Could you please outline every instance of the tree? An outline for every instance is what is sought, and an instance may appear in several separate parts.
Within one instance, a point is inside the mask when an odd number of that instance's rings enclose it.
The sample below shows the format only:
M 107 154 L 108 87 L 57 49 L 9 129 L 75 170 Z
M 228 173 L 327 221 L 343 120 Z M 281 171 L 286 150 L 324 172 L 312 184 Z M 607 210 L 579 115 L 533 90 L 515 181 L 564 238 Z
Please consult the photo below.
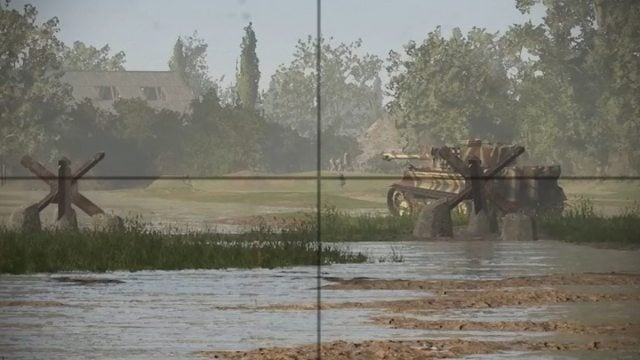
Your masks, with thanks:
M 357 55 L 362 44 L 360 40 L 353 43 L 333 46 L 323 39 L 321 43 L 321 109 L 323 130 L 329 130 L 336 134 L 353 136 L 362 132 L 374 121 L 382 109 L 381 96 L 376 86 L 382 62 L 378 57 L 369 54 Z M 309 36 L 305 41 L 299 40 L 294 53 L 294 60 L 288 65 L 281 65 L 271 79 L 269 87 L 264 96 L 264 107 L 266 116 L 270 120 L 293 128 L 305 136 L 312 136 L 316 131 L 317 106 L 316 101 L 316 41 Z
M 640 3 L 632 0 L 609 2 L 596 0 L 594 8 L 596 23 L 596 35 L 594 40 L 593 65 L 599 69 L 606 91 L 600 103 L 602 113 L 606 114 L 613 130 L 614 146 L 620 156 L 627 159 L 622 165 L 636 174 L 640 174 L 640 85 L 640 44 L 638 40 L 640 33 Z
M 405 46 L 405 58 L 395 52 L 390 53 L 390 65 L 388 69 L 392 75 L 389 86 L 394 98 L 389 105 L 390 110 L 398 117 L 397 126 L 407 142 L 409 147 L 415 150 L 429 139 L 450 144 L 472 137 L 508 142 L 514 137 L 515 126 L 512 115 L 514 97 L 512 83 L 508 76 L 508 65 L 504 60 L 503 51 L 497 34 L 489 34 L 482 29 L 474 28 L 465 37 L 457 27 L 449 39 L 443 37 L 438 28 L 431 32 L 421 45 L 411 42 Z
M 53 18 L 41 24 L 36 23 L 37 10 L 33 5 L 25 5 L 22 12 L 10 8 L 10 2 L 5 2 L 0 8 L 0 32 L 2 36 L 0 43 L 0 155 L 11 157 L 42 150 L 47 157 L 52 156 L 51 147 L 52 142 L 58 136 L 64 124 L 67 107 L 71 100 L 71 88 L 60 81 L 62 74 L 57 56 L 61 52 L 63 45 L 54 35 L 59 31 L 57 18 Z
M 259 165 L 261 153 L 259 148 L 260 124 L 259 114 L 245 111 L 233 105 L 221 105 L 215 89 L 210 89 L 207 93 L 192 103 L 192 111 L 186 122 L 183 136 L 187 139 L 181 147 L 184 159 L 188 159 L 188 163 L 184 171 L 194 175 L 219 175 L 247 169 L 256 169 Z
M 548 134 L 555 138 L 556 148 L 562 149 L 565 163 L 571 164 L 575 171 L 592 173 L 597 170 L 595 164 L 603 171 L 614 162 L 623 161 L 616 172 L 634 170 L 637 174 L 640 170 L 640 124 L 640 91 L 637 85 L 640 75 L 640 47 L 637 41 L 640 26 L 636 20 L 640 13 L 640 5 L 635 1 L 606 2 L 599 0 L 582 0 L 569 3 L 555 0 L 545 1 L 546 13 L 543 24 L 536 26 L 529 24 L 512 28 L 511 32 L 535 58 L 531 65 L 531 70 L 523 73 L 520 87 L 524 90 L 543 86 L 548 97 L 525 97 L 521 107 L 528 109 L 541 109 L 545 107 L 557 114 L 564 114 L 551 121 L 525 117 L 531 110 L 524 111 L 521 122 L 528 125 L 543 122 L 558 129 Z M 517 7 L 523 12 L 527 12 L 538 0 L 518 0 Z M 548 144 L 534 142 L 530 145 L 540 148 L 541 153 L 550 151 Z M 549 99 L 564 99 L 561 105 L 545 102 Z
M 242 39 L 241 48 L 240 66 L 236 80 L 236 86 L 238 94 L 238 98 L 241 106 L 246 109 L 251 110 L 255 110 L 258 99 L 258 88 L 260 76 L 259 65 L 259 61 L 256 52 L 256 46 L 257 40 L 250 21 L 248 26 L 244 28 L 245 34 Z
M 62 56 L 62 66 L 64 70 L 73 71 L 124 71 L 125 53 L 121 51 L 111 56 L 109 55 L 110 51 L 109 45 L 104 45 L 102 48 L 98 49 L 93 46 L 88 46 L 79 41 L 75 41 L 72 47 L 65 47 Z
M 76 162 L 84 159 L 100 151 L 106 151 L 107 155 L 100 165 L 92 170 L 92 175 L 101 177 L 152 175 L 157 173 L 154 168 L 153 158 L 161 154 L 143 146 L 133 139 L 122 135 L 121 115 L 112 113 L 95 107 L 88 98 L 78 103 L 68 112 L 69 124 L 62 133 L 58 145 L 61 154 L 73 160 L 76 167 L 81 164 Z M 133 181 L 106 179 L 99 179 L 99 183 L 104 186 L 114 187 L 139 186 L 140 180 Z
M 196 30 L 192 35 L 185 38 L 179 37 L 174 46 L 172 56 L 168 64 L 171 71 L 178 72 L 189 86 L 197 97 L 204 95 L 209 89 L 216 88 L 215 84 L 208 74 L 208 67 L 206 59 L 206 53 L 208 45 L 203 39 L 199 38 Z

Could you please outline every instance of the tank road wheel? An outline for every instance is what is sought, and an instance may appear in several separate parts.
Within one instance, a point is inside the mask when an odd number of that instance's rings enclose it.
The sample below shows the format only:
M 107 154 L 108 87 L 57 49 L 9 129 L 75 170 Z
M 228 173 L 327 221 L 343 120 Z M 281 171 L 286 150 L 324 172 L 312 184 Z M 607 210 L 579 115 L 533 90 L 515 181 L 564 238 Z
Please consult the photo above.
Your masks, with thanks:
M 395 216 L 402 216 L 411 215 L 412 211 L 412 207 L 410 202 L 404 192 L 392 188 L 388 191 L 387 196 L 387 202 L 388 208 L 391 214 Z

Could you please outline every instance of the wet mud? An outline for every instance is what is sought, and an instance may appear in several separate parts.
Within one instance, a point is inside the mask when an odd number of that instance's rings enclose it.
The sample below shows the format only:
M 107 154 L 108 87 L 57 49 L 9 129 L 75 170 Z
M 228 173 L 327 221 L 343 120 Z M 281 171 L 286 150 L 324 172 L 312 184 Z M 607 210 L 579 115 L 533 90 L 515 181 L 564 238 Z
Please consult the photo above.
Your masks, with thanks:
M 449 291 L 445 290 L 440 294 L 422 298 L 394 300 L 384 300 L 364 302 L 339 302 L 333 303 L 325 302 L 321 304 L 320 309 L 326 310 L 331 309 L 365 308 L 374 309 L 384 309 L 397 312 L 411 312 L 422 313 L 426 311 L 457 309 L 472 309 L 491 308 L 511 306 L 527 306 L 551 304 L 591 302 L 614 301 L 640 301 L 640 293 L 586 293 L 567 292 L 550 289 L 497 289 L 492 291 Z M 251 307 L 251 309 L 262 310 L 280 310 L 284 311 L 313 310 L 319 307 L 316 303 L 309 304 L 276 304 L 265 306 Z M 239 309 L 250 309 L 246 306 L 217 307 L 224 310 Z
M 7 307 L 33 307 L 37 308 L 46 307 L 62 307 L 69 306 L 61 302 L 45 300 L 0 300 L 0 308 Z
M 124 281 L 116 279 L 104 278 L 75 277 L 55 277 L 50 279 L 54 281 L 79 285 L 85 285 L 106 284 L 118 284 L 125 283 Z
M 495 280 L 453 280 L 431 281 L 401 280 L 383 280 L 367 278 L 360 278 L 346 279 L 333 277 L 324 279 L 336 283 L 324 286 L 323 289 L 334 290 L 416 290 L 435 291 L 458 290 L 484 290 L 521 287 L 580 286 L 625 286 L 640 285 L 640 274 L 630 274 L 610 273 L 606 274 L 588 273 L 580 274 L 557 274 L 523 277 L 513 277 Z
M 459 358 L 463 356 L 479 354 L 491 354 L 510 351 L 536 351 L 555 352 L 578 351 L 637 351 L 638 342 L 631 340 L 616 340 L 575 342 L 571 343 L 561 342 L 539 341 L 470 341 L 458 339 L 449 340 L 399 341 L 381 341 L 349 342 L 339 341 L 321 344 L 320 348 L 316 345 L 310 345 L 292 348 L 262 348 L 251 351 L 220 352 L 212 351 L 199 352 L 198 355 L 212 359 L 218 359 L 235 360 L 239 359 L 291 360 L 317 359 L 320 354 L 321 358 L 338 360 L 367 359 L 375 360 L 380 359 L 407 359 L 405 360 Z
M 631 323 L 611 325 L 590 325 L 569 321 L 477 321 L 449 320 L 423 320 L 401 316 L 397 317 L 386 316 L 388 317 L 376 317 L 371 319 L 372 323 L 398 329 L 449 330 L 480 331 L 500 331 L 523 332 L 554 332 L 576 334 L 609 334 L 613 333 L 640 337 L 640 324 L 635 324 Z
M 420 298 L 355 302 L 322 302 L 322 310 L 353 308 L 375 309 L 384 314 L 372 316 L 364 321 L 384 328 L 439 331 L 448 332 L 447 339 L 431 339 L 402 341 L 384 340 L 357 342 L 334 341 L 322 343 L 320 348 L 314 344 L 304 346 L 263 348 L 251 351 L 221 352 L 211 351 L 199 352 L 201 356 L 218 359 L 300 359 L 316 359 L 319 351 L 323 358 L 345 360 L 368 359 L 437 359 L 458 358 L 466 356 L 510 352 L 545 352 L 602 351 L 604 359 L 614 351 L 640 352 L 640 319 L 629 319 L 623 322 L 586 323 L 562 319 L 476 321 L 479 319 L 446 319 L 448 312 L 481 309 L 514 307 L 523 309 L 554 304 L 609 303 L 629 301 L 629 306 L 637 306 L 640 301 L 640 275 L 620 273 L 585 273 L 581 274 L 561 274 L 507 278 L 496 280 L 454 280 L 430 281 L 386 280 L 367 278 L 344 279 L 335 277 L 323 279 L 335 283 L 324 286 L 325 290 L 351 291 L 376 290 L 423 290 L 426 296 Z M 518 335 L 514 338 L 489 341 L 464 337 L 470 332 L 490 334 L 508 332 L 516 334 L 531 333 L 549 334 L 544 337 L 555 341 L 545 341 L 533 336 Z M 317 310 L 317 304 L 274 304 L 256 308 L 268 311 L 286 311 Z M 558 334 L 570 334 L 561 341 L 556 341 Z M 434 317 L 429 319 L 419 318 L 419 314 Z M 580 291 L 567 291 L 571 287 Z

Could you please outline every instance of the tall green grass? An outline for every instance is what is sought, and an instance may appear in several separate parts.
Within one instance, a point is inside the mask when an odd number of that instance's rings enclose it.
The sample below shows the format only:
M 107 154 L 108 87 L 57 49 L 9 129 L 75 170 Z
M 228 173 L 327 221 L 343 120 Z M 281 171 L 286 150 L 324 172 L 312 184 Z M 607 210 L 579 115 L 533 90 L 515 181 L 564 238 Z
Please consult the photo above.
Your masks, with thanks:
M 575 203 L 565 209 L 561 216 L 543 216 L 539 221 L 541 229 L 545 234 L 553 238 L 577 242 L 616 242 L 640 244 L 640 203 L 624 210 L 621 214 L 612 216 L 604 216 L 595 211 L 592 201 L 585 199 L 578 199 Z
M 129 220 L 123 231 L 111 232 L 102 232 L 85 229 L 74 231 L 49 230 L 32 233 L 16 231 L 0 226 L 0 273 L 25 273 L 75 271 L 88 271 L 99 272 L 121 270 L 135 271 L 144 270 L 212 269 L 231 268 L 268 268 L 318 264 L 317 247 L 318 224 L 315 214 L 309 214 L 281 228 L 276 229 L 263 223 L 244 233 L 232 234 L 191 232 L 184 234 L 175 231 L 164 232 L 149 229 L 137 219 Z M 320 239 L 323 243 L 321 264 L 366 262 L 367 255 L 352 252 L 344 247 L 327 244 L 332 242 L 393 241 L 409 238 L 416 218 L 369 214 L 351 215 L 332 207 L 322 209 L 321 218 Z M 389 261 L 402 260 L 394 254 Z M 463 221 L 455 218 L 454 222 Z
M 334 207 L 327 207 L 323 209 L 321 216 L 321 241 L 326 242 L 363 241 L 393 241 L 411 234 L 413 229 L 414 219 L 408 216 L 397 217 L 384 215 L 363 214 L 357 215 L 350 215 L 344 212 L 338 210 Z
M 406 240 L 412 233 L 418 215 L 408 216 L 394 216 L 383 214 L 364 213 L 355 215 L 334 206 L 325 206 L 321 212 L 321 241 L 326 242 L 350 242 L 373 241 L 389 241 Z M 297 231 L 304 228 L 316 232 L 317 215 L 312 213 L 288 215 L 286 219 L 281 219 L 282 228 Z M 469 215 L 456 210 L 451 212 L 453 226 L 467 225 Z
M 308 226 L 277 232 L 262 228 L 242 234 L 191 233 L 187 234 L 170 234 L 147 230 L 140 226 L 127 226 L 126 230 L 115 232 L 100 232 L 88 230 L 68 231 L 46 231 L 26 233 L 0 228 L 0 273 L 27 273 L 73 271 L 84 271 L 101 272 L 119 270 L 135 271 L 144 270 L 213 269 L 232 268 L 268 268 L 318 264 L 317 245 L 313 228 Z M 342 247 L 323 245 L 321 264 L 366 262 L 367 258 L 364 254 L 352 252 Z

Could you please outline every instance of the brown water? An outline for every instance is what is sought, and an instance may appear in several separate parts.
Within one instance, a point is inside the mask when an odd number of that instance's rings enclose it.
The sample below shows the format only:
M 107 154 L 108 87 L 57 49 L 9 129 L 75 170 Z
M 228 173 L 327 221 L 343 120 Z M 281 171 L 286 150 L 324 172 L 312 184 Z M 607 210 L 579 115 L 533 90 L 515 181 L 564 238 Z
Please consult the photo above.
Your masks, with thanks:
M 233 350 L 275 346 L 291 346 L 316 342 L 316 311 L 272 311 L 255 309 L 268 304 L 314 303 L 317 299 L 316 267 L 295 267 L 286 269 L 121 272 L 102 274 L 72 274 L 76 276 L 104 277 L 124 280 L 119 284 L 79 285 L 54 281 L 50 278 L 64 275 L 0 275 L 0 342 L 0 355 L 10 359 L 71 359 L 75 358 L 128 359 L 193 358 L 196 350 Z M 322 276 L 421 279 L 491 279 L 513 276 L 576 272 L 640 272 L 640 251 L 606 250 L 552 241 L 520 242 L 495 242 L 445 241 L 438 242 L 359 243 L 343 244 L 354 250 L 365 251 L 374 259 L 390 255 L 392 250 L 405 258 L 403 263 L 385 262 L 323 266 Z M 506 340 L 550 336 L 542 333 L 486 332 L 450 332 L 392 329 L 367 323 L 370 316 L 382 314 L 376 310 L 334 309 L 322 311 L 322 340 L 408 339 L 446 337 Z M 479 320 L 510 320 L 564 319 L 587 322 L 640 320 L 639 304 L 592 303 L 588 304 L 456 311 L 441 315 L 450 319 L 459 318 Z M 322 290 L 321 298 L 323 302 L 362 301 L 381 299 L 412 298 L 426 294 L 409 291 L 386 291 Z M 532 359 L 583 358 L 581 354 L 566 353 L 561 356 L 554 354 L 508 354 L 507 358 Z M 244 309 L 227 309 L 244 304 Z M 612 354 L 605 357 L 623 356 L 627 354 Z M 20 301 L 9 306 L 6 301 Z

